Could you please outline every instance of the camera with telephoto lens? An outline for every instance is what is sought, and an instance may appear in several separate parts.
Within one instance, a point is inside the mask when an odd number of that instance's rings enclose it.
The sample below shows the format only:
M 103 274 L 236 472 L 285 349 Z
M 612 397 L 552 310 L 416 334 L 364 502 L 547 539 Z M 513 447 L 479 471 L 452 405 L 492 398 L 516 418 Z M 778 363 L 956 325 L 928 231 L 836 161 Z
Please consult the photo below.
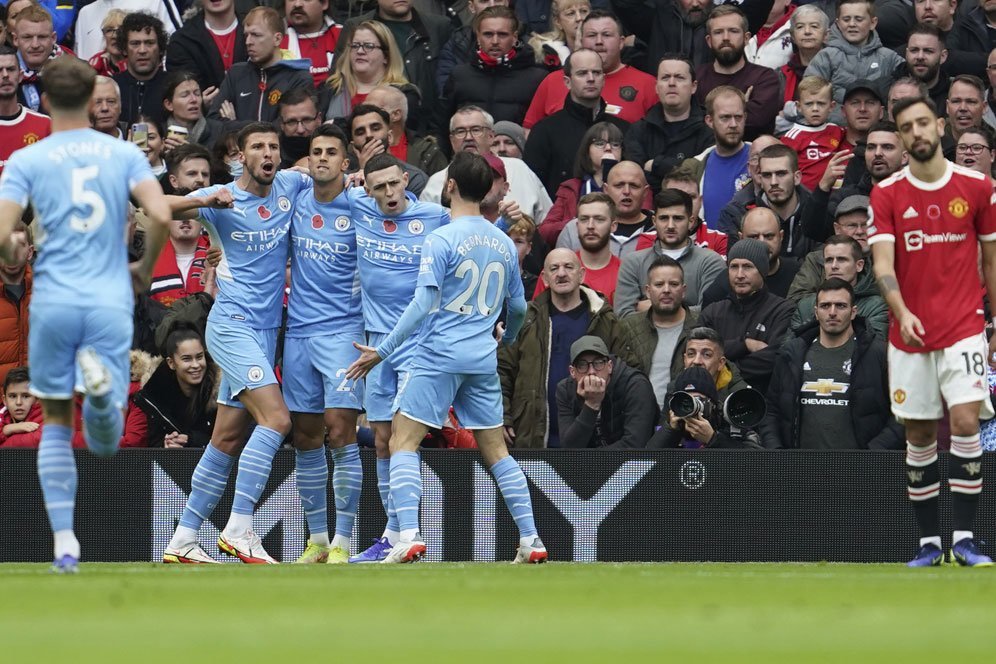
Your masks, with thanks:
M 675 416 L 681 419 L 690 419 L 699 416 L 711 421 L 713 413 L 713 403 L 707 399 L 685 391 L 678 391 L 673 394 L 668 403 L 668 407 Z
M 755 427 L 762 421 L 766 412 L 766 405 L 763 395 L 758 391 L 752 388 L 744 388 L 733 393 L 723 402 L 721 413 L 724 420 L 732 426 L 744 429 Z M 668 403 L 668 407 L 675 416 L 681 419 L 688 419 L 700 416 L 713 423 L 714 403 L 708 399 L 683 391 L 673 393 Z

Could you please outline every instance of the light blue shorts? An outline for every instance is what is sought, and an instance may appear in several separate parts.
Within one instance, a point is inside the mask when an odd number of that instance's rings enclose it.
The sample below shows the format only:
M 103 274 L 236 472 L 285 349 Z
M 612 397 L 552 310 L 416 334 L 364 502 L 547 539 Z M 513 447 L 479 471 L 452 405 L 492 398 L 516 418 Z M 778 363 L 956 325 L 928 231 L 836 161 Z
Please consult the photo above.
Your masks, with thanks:
M 76 359 L 77 350 L 92 346 L 110 373 L 112 381 L 111 401 L 116 407 L 123 408 L 127 402 L 130 380 L 130 352 L 134 327 L 132 312 L 114 308 L 80 307 L 61 305 L 38 305 L 30 304 L 29 340 L 30 391 L 42 399 L 67 400 L 73 398 L 74 391 L 83 391 Z
M 278 329 L 255 330 L 244 326 L 209 321 L 206 332 L 207 348 L 214 360 L 222 370 L 222 378 L 219 388 L 218 403 L 236 407 L 243 407 L 236 397 L 245 389 L 251 390 L 278 383 L 273 367 L 278 333 Z
M 396 409 L 396 399 L 401 378 L 408 370 L 414 352 L 416 337 L 403 342 L 391 357 L 381 362 L 365 377 L 365 403 L 367 419 L 372 422 L 390 422 Z M 388 334 L 367 332 L 367 345 L 375 348 L 388 336 Z
M 503 405 L 500 381 L 497 374 L 452 374 L 424 368 L 411 368 L 400 383 L 396 410 L 409 418 L 434 428 L 441 428 L 447 417 L 451 404 L 462 426 L 469 429 L 489 429 L 503 426 Z
M 283 359 L 284 397 L 289 411 L 304 413 L 321 413 L 330 408 L 362 410 L 363 400 L 363 382 L 346 379 L 345 375 L 348 367 L 361 355 L 352 342 L 363 343 L 362 332 L 356 332 L 301 338 L 285 338 Z

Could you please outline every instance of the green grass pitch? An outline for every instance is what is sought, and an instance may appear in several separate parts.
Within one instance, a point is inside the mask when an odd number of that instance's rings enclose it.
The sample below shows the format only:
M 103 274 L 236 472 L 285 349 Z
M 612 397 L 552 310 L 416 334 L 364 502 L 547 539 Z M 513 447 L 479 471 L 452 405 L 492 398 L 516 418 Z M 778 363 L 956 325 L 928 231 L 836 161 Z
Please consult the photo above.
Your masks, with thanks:
M 214 662 L 363 662 L 386 656 L 408 662 L 622 662 L 634 657 L 651 661 L 782 662 L 884 662 L 993 661 L 996 651 L 996 569 L 943 568 L 913 571 L 897 565 L 798 564 L 562 564 L 522 567 L 505 564 L 419 564 L 411 566 L 174 566 L 139 564 L 84 564 L 78 576 L 55 576 L 42 564 L 0 564 L 0 662 Z

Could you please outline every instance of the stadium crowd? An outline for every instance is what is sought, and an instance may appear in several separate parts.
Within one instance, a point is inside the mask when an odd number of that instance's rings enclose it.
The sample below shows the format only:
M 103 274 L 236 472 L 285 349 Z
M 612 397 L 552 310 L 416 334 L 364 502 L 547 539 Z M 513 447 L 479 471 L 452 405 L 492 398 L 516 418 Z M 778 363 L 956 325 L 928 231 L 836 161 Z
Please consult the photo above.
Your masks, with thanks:
M 713 5 L 707 0 L 192 0 L 9 0 L 0 6 L 0 169 L 14 151 L 49 135 L 40 68 L 52 57 L 85 59 L 99 74 L 89 113 L 95 130 L 139 144 L 167 193 L 185 194 L 241 175 L 237 131 L 251 122 L 272 123 L 279 133 L 281 168 L 306 167 L 311 135 L 323 122 L 338 124 L 350 141 L 349 168 L 359 172 L 376 155 L 391 154 L 403 162 L 408 190 L 423 201 L 444 202 L 447 164 L 460 151 L 487 155 L 496 180 L 481 212 L 514 240 L 529 306 L 518 339 L 498 350 L 506 442 L 512 448 L 638 448 L 678 447 L 905 449 L 903 431 L 890 413 L 885 338 L 889 313 L 874 279 L 868 237 L 870 190 L 909 161 L 890 114 L 897 100 L 923 94 L 948 118 L 942 143 L 946 158 L 992 177 L 996 138 L 996 0 L 820 0 L 811 3 L 765 0 Z M 218 260 L 200 223 L 174 220 L 148 292 L 136 298 L 131 384 L 123 447 L 204 447 L 211 438 L 219 371 L 205 350 L 204 326 L 216 287 Z M 0 448 L 39 446 L 41 409 L 28 390 L 27 343 L 35 236 L 29 213 L 12 235 L 14 261 L 0 264 L 0 373 L 5 408 L 0 412 Z M 764 418 L 743 427 L 723 416 L 728 397 L 753 387 L 766 403 Z M 474 447 L 473 436 L 451 416 L 452 429 L 431 433 L 426 445 Z M 688 392 L 704 402 L 700 413 L 678 418 L 670 406 L 675 392 Z M 143 213 L 133 209 L 129 240 L 133 259 L 143 255 Z

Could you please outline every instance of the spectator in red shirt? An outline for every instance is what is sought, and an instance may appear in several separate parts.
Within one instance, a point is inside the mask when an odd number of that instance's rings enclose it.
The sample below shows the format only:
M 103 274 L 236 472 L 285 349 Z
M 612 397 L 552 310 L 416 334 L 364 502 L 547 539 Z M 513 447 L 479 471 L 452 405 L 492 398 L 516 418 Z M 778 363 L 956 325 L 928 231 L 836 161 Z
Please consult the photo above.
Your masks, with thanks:
M 22 75 L 15 50 L 9 46 L 0 44 L 0 173 L 6 160 L 17 150 L 48 136 L 51 131 L 51 122 L 49 118 L 18 103 L 18 88 Z
M 335 23 L 328 14 L 328 0 L 285 0 L 284 5 L 286 21 L 288 26 L 280 46 L 291 53 L 291 57 L 308 59 L 312 62 L 310 71 L 317 89 L 330 75 L 337 43 L 343 27 Z
M 40 402 L 29 390 L 30 383 L 28 367 L 22 366 L 10 370 L 4 380 L 3 400 L 4 406 L 0 413 L 0 448 L 26 448 L 37 449 L 40 441 L 43 421 Z
M 111 9 L 104 18 L 101 27 L 105 48 L 92 56 L 88 62 L 99 74 L 108 77 L 123 71 L 126 66 L 125 56 L 118 46 L 115 33 L 122 23 L 126 13 L 120 9 Z

